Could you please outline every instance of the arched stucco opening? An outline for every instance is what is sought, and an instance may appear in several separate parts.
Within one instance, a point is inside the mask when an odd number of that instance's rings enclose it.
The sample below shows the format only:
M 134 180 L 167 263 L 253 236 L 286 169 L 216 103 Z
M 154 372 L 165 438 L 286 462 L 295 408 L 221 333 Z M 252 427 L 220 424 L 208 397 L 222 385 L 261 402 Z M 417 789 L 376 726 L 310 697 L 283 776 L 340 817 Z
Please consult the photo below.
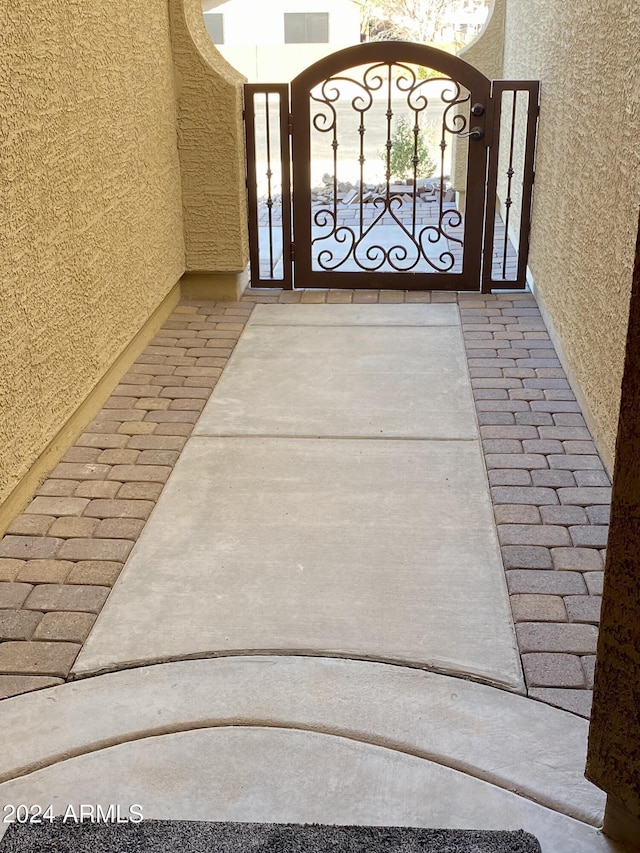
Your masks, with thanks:
M 291 81 L 309 66 L 329 55 L 364 41 L 387 39 L 424 43 L 462 56 L 488 30 L 498 0 L 476 0 L 468 9 L 455 0 L 441 0 L 445 8 L 426 16 L 429 23 L 423 28 L 423 17 L 419 13 L 421 6 L 417 4 L 410 22 L 399 16 L 390 16 L 392 23 L 384 22 L 385 11 L 365 10 L 353 0 L 321 0 L 311 12 L 302 0 L 272 0 L 264 4 L 256 0 L 202 0 L 202 10 L 211 39 L 225 59 L 252 83 L 282 83 Z M 309 33 L 298 42 L 287 36 L 287 18 L 323 18 L 323 21 L 308 22 Z M 294 29 L 305 30 L 305 25 L 300 21 Z M 379 28 L 388 25 L 389 30 Z
M 485 23 L 482 29 L 474 39 L 458 52 L 458 56 L 474 66 L 491 79 L 501 79 L 504 75 L 504 43 L 507 0 L 493 0 Z
M 214 9 L 223 4 L 221 0 L 185 0 L 171 0 L 171 23 L 174 54 L 179 147 L 184 209 L 186 266 L 189 281 L 201 287 L 224 286 L 237 293 L 238 282 L 245 283 L 248 260 L 248 235 L 246 202 L 244 133 L 242 117 L 244 77 L 222 55 L 210 39 L 203 17 L 203 8 Z M 506 0 L 494 0 L 487 23 L 479 36 L 464 50 L 464 59 L 489 77 L 502 77 L 502 65 Z M 456 154 L 452 176 L 454 185 L 466 186 L 466 149 Z

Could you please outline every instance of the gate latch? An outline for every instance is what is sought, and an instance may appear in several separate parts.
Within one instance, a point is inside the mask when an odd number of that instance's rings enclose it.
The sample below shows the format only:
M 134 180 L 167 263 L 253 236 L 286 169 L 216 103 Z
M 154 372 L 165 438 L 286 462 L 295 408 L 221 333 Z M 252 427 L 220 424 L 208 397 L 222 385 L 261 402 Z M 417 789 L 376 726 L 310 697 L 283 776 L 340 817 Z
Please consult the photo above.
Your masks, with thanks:
M 459 138 L 468 138 L 474 140 L 480 140 L 484 138 L 484 130 L 480 127 L 474 127 L 468 132 L 459 134 Z

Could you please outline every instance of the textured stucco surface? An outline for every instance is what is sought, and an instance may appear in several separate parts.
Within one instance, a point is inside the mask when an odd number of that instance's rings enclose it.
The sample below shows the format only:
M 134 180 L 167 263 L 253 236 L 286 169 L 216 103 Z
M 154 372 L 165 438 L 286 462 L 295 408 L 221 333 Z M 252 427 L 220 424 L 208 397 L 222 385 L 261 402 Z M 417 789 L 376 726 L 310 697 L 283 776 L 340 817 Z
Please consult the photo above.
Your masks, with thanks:
M 125 4 L 107 4 L 93 0 L 40 1 L 14 0 L 0 5 L 0 202 L 3 211 L 0 232 L 0 499 L 1 503 L 179 279 L 184 269 L 184 246 L 168 11 L 165 0 L 131 0 Z
M 539 294 L 561 340 L 571 370 L 579 384 L 595 424 L 596 437 L 609 457 L 614 454 L 640 189 L 640 76 L 638 66 L 638 44 L 640 40 L 640 5 L 622 0 L 607 0 L 591 5 L 586 15 L 584 0 L 507 0 L 504 76 L 509 79 L 540 79 L 542 84 L 540 124 L 529 265 Z
M 248 265 L 248 246 L 244 134 L 242 116 L 244 78 L 228 64 L 211 42 L 203 21 L 201 0 L 169 0 L 174 53 L 178 124 L 178 139 L 183 195 L 187 271 L 240 272 Z
M 631 814 L 640 819 L 640 463 L 640 241 L 637 252 L 624 377 L 610 530 L 605 579 L 587 770 L 588 778 L 619 799 Z

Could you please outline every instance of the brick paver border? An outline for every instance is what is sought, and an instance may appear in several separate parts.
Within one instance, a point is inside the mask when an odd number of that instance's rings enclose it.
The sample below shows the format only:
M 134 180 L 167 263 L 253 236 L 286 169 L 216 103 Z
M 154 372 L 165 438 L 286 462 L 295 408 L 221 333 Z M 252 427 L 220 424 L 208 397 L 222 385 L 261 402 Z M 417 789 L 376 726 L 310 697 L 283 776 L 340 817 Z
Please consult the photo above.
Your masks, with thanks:
M 25 511 L 17 517 L 0 543 L 0 698 L 61 683 L 67 678 L 76 657 L 161 492 L 256 303 L 401 303 L 458 302 L 478 419 L 518 641 L 529 696 L 589 717 L 609 513 L 610 483 L 531 293 L 497 295 L 384 291 L 313 291 L 249 290 L 240 302 L 183 302 L 125 376 L 103 408 L 41 486 Z
M 532 294 L 460 296 L 459 303 L 471 380 L 519 647 L 529 695 L 588 718 L 590 712 L 611 494 L 610 483 L 580 409 L 558 359 Z

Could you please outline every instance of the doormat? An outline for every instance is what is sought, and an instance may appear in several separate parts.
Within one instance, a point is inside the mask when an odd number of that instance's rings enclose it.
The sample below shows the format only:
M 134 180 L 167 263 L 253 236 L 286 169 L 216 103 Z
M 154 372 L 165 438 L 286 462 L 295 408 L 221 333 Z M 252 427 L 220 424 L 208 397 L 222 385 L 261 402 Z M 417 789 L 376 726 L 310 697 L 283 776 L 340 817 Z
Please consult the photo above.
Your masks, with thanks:
M 57 818 L 54 822 L 28 826 L 12 823 L 0 844 L 0 853 L 122 853 L 251 853 L 541 853 L 541 848 L 535 837 L 523 831 L 483 831 L 385 827 L 280 824 L 218 823 L 178 821 L 145 821 L 135 824 L 64 823 Z

